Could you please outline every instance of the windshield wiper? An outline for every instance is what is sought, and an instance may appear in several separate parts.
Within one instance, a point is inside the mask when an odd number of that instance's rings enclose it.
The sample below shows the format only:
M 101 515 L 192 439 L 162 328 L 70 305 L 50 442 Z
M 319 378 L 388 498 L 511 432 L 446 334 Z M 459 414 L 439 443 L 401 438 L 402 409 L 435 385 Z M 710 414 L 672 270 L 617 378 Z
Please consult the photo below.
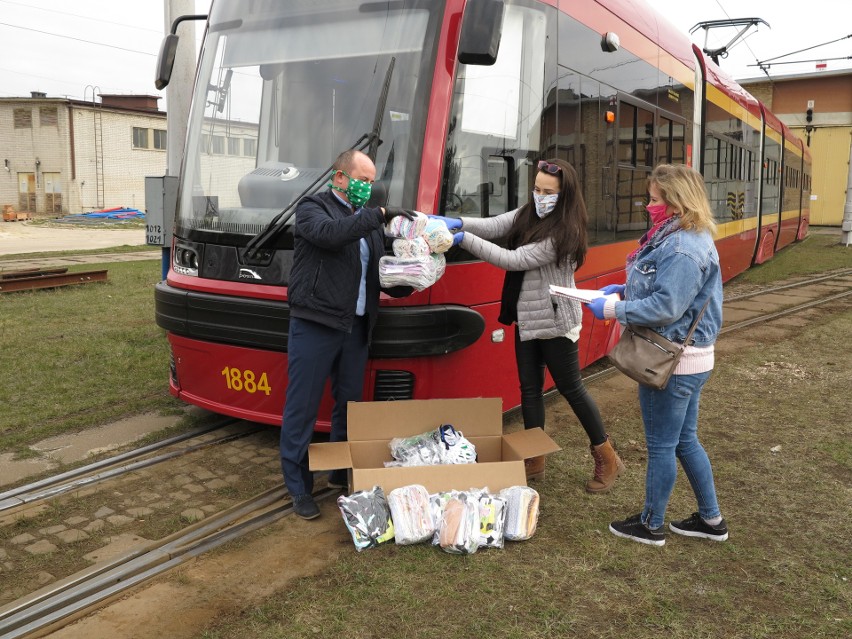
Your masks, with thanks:
M 295 214 L 295 208 L 301 199 L 317 191 L 320 184 L 326 180 L 333 169 L 333 165 L 328 168 L 288 205 L 270 221 L 266 228 L 251 239 L 246 246 L 245 257 L 250 259 L 254 258 L 259 251 L 280 235 L 289 219 Z M 365 152 L 374 163 L 377 151 L 382 142 L 379 136 L 381 128 L 391 80 L 395 63 L 395 57 L 391 57 L 375 113 L 373 128 L 371 132 L 363 134 L 350 148 Z

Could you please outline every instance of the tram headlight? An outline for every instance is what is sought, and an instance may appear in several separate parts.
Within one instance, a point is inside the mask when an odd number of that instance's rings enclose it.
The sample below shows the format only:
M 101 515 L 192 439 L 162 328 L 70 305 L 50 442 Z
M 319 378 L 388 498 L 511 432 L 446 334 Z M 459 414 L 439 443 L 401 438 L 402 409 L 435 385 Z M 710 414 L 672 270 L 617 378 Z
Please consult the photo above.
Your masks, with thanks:
M 172 267 L 175 272 L 182 275 L 198 276 L 199 262 L 199 253 L 200 247 L 181 242 L 176 244 L 173 252 Z

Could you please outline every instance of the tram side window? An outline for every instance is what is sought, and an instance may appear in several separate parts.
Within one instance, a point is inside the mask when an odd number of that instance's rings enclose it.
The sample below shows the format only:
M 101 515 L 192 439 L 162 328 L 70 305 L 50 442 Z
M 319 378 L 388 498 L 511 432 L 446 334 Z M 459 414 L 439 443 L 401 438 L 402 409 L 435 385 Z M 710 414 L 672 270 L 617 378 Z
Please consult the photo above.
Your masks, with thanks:
M 684 153 L 685 149 L 684 132 L 685 126 L 680 122 L 676 122 L 668 118 L 661 116 L 659 128 L 656 135 L 657 141 L 657 164 L 662 163 L 685 163 Z
M 723 141 L 714 136 L 708 136 L 705 140 L 704 175 L 708 196 L 714 215 L 717 219 L 722 219 L 727 216 L 728 205 L 725 170 L 726 154 Z
M 671 120 L 661 117 L 659 127 L 657 133 L 657 163 L 671 163 L 672 151 L 672 124 Z
M 615 214 L 614 229 L 619 239 L 626 239 L 643 231 L 648 227 L 648 217 L 645 207 L 647 203 L 647 180 L 654 162 L 654 113 L 647 109 L 622 101 L 619 105 L 617 132 L 618 156 L 617 179 L 615 189 Z
M 495 216 L 517 208 L 529 201 L 535 162 L 547 153 L 545 111 L 549 87 L 556 86 L 554 68 L 545 61 L 555 57 L 555 9 L 546 6 L 526 7 L 510 5 L 506 7 L 498 56 L 494 65 L 486 66 L 458 64 L 445 153 L 440 213 L 449 216 Z
M 619 106 L 619 135 L 618 146 L 619 152 L 618 159 L 619 163 L 634 166 L 641 166 L 652 167 L 654 163 L 653 158 L 653 139 L 654 135 L 653 118 L 653 113 L 623 101 Z

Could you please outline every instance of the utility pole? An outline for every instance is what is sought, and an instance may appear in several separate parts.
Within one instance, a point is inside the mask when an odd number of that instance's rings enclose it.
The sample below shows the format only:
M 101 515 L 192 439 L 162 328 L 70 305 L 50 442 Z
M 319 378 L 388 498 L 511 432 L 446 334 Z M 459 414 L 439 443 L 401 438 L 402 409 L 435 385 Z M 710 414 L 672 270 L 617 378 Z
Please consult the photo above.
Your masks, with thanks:
M 168 134 L 166 175 L 178 176 L 179 172 L 186 134 L 196 66 L 195 24 L 190 21 L 181 25 L 180 39 L 176 54 L 170 82 L 167 88 L 167 128 Z M 165 18 L 164 33 L 169 34 L 174 20 L 183 15 L 191 15 L 195 13 L 194 0 L 164 0 L 164 14 Z
M 171 76 L 171 80 L 167 88 L 167 157 L 166 176 L 174 176 L 175 180 L 179 174 L 186 136 L 191 99 L 194 83 L 196 62 L 195 27 L 194 22 L 185 22 L 180 26 L 181 32 Z M 174 20 L 183 15 L 191 15 L 195 13 L 194 0 L 164 0 L 164 33 L 169 35 Z M 167 276 L 171 258 L 171 237 L 166 237 L 162 249 L 162 276 L 164 280 Z M 169 231 L 174 228 L 174 210 L 163 213 L 172 217 L 165 226 Z
M 846 198 L 842 226 L 842 238 L 841 242 L 848 248 L 852 242 L 852 140 L 850 140 L 850 154 L 848 166 L 849 170 L 847 180 Z M 852 131 L 849 136 L 852 137 Z

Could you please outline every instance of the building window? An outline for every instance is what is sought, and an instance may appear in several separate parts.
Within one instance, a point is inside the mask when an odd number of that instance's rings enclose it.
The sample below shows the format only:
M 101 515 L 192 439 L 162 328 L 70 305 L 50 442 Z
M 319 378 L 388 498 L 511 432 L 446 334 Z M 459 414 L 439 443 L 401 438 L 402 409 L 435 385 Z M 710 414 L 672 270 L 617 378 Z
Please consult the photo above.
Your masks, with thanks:
M 167 131 L 158 129 L 153 129 L 153 140 L 155 149 L 165 150 L 167 147 Z
M 256 140 L 252 139 L 243 139 L 243 156 L 254 157 L 256 154 Z
M 133 148 L 149 148 L 149 129 L 137 127 L 133 127 Z
M 227 140 L 228 151 L 228 155 L 235 156 L 240 155 L 240 138 L 229 137 Z
M 212 154 L 224 155 L 225 151 L 225 144 L 223 136 L 218 136 L 214 135 L 212 138 Z
M 23 128 L 32 128 L 32 113 L 31 109 L 25 108 L 14 108 L 14 128 L 18 129 Z
M 39 112 L 40 126 L 58 126 L 58 116 L 57 107 L 40 107 Z

